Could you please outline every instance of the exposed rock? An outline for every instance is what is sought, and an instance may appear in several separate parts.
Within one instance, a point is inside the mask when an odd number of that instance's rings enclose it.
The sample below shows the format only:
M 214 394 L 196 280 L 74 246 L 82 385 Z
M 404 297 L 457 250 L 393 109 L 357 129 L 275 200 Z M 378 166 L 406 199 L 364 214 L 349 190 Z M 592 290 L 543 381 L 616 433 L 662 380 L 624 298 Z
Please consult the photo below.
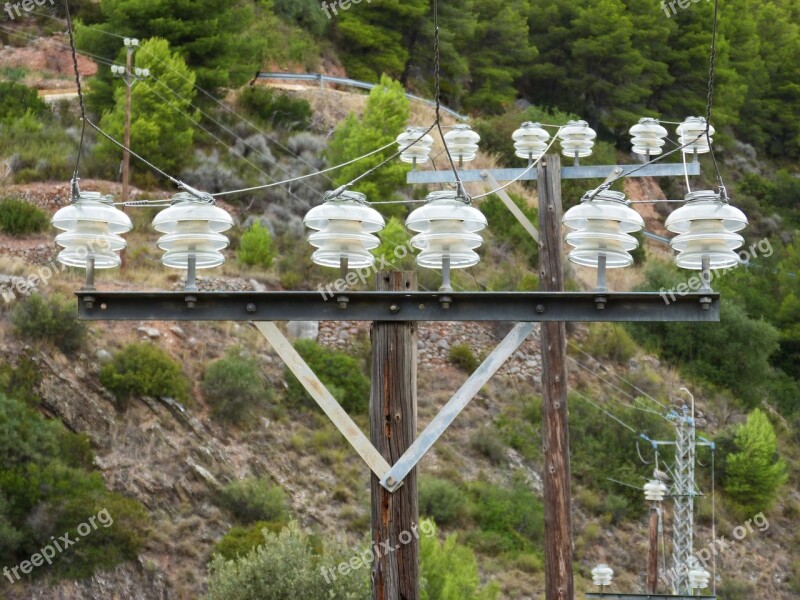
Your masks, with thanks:
M 151 327 L 141 326 L 137 328 L 137 332 L 141 333 L 150 338 L 153 339 L 157 338 L 161 336 L 161 332 L 157 329 Z
M 291 321 L 287 323 L 287 334 L 292 339 L 307 339 L 316 340 L 319 334 L 319 321 Z

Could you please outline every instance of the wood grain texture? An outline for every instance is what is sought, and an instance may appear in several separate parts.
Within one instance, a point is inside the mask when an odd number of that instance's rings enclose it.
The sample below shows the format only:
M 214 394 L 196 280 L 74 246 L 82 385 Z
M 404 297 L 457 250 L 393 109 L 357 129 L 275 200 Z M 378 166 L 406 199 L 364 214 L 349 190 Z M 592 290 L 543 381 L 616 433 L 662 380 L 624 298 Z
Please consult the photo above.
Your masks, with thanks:
M 648 595 L 657 593 L 658 571 L 658 528 L 659 516 L 657 508 L 651 508 L 650 512 L 649 531 L 648 565 L 646 586 Z
M 543 423 L 545 554 L 545 600 L 574 600 L 572 557 L 570 471 L 567 406 L 566 349 L 566 328 L 564 322 L 547 322 L 541 324 L 542 364 Z M 540 248 L 540 290 L 552 292 L 563 291 L 564 285 L 562 258 L 561 220 L 562 216 L 560 159 L 558 155 L 545 155 L 537 167 L 538 177 Z
M 370 440 L 389 464 L 394 464 L 415 440 L 417 432 L 417 325 L 412 322 L 375 322 L 372 326 L 372 388 L 370 402 Z M 392 494 L 381 486 L 379 478 L 373 474 L 371 478 L 371 524 L 374 558 L 371 572 L 373 600 L 419 600 L 419 543 L 417 533 L 418 514 L 416 469 L 412 469 L 406 477 L 402 486 Z M 387 271 L 376 274 L 376 291 L 416 291 L 416 274 L 412 272 Z

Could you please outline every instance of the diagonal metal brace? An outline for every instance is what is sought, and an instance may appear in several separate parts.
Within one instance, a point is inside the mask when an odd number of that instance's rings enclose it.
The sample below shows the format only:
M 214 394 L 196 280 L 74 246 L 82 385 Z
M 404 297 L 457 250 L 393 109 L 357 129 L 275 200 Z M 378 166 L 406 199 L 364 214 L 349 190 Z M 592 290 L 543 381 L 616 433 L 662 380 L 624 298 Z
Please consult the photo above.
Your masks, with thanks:
M 518 323 L 496 348 L 491 353 L 453 396 L 408 449 L 392 467 L 385 477 L 381 477 L 380 483 L 390 491 L 395 491 L 398 486 L 388 485 L 386 481 L 401 482 L 423 457 L 471 400 L 534 330 L 535 323 Z
M 256 322 L 255 325 L 303 386 L 378 478 L 385 479 L 390 469 L 390 465 L 374 447 L 367 437 L 350 417 L 302 358 L 289 341 L 273 322 Z

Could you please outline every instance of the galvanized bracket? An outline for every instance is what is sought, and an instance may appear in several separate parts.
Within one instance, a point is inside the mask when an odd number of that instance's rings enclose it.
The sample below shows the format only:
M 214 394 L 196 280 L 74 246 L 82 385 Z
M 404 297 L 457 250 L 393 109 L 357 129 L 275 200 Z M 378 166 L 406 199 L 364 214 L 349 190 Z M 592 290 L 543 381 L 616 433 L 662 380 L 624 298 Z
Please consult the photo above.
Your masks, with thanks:
M 389 491 L 394 492 L 401 487 L 405 478 L 472 399 L 533 331 L 534 323 L 519 323 L 491 353 L 453 396 L 397 462 L 391 467 L 315 374 L 275 324 L 271 322 L 259 322 L 254 324 L 303 386 L 364 461 L 380 480 L 381 485 Z
M 370 441 L 319 379 L 275 324 L 271 322 L 259 322 L 254 325 L 264 336 L 275 351 L 337 428 L 344 436 L 373 472 L 382 480 L 387 476 L 391 466 L 374 447 Z
M 390 491 L 395 491 L 387 482 L 401 482 L 417 464 L 473 398 L 533 331 L 534 323 L 518 323 L 504 339 L 489 355 L 452 397 L 394 465 L 386 476 L 381 479 L 381 484 Z
M 513 201 L 505 190 L 499 184 L 490 171 L 486 170 L 481 173 L 489 185 L 491 190 L 496 190 L 494 193 L 498 196 L 507 208 L 518 221 L 522 227 L 526 230 L 537 243 L 540 243 L 539 232 L 527 217 Z
M 566 166 L 561 169 L 562 179 L 605 179 L 614 169 L 621 168 L 620 176 L 643 177 L 684 176 L 684 165 L 680 163 L 661 163 L 650 164 L 641 169 L 642 165 L 610 165 Z M 424 184 L 455 183 L 455 178 L 453 172 L 448 170 L 436 171 L 414 170 L 407 173 L 407 184 Z M 487 170 L 498 182 L 519 181 L 534 181 L 538 178 L 537 169 L 515 168 L 504 168 Z M 484 175 L 486 170 L 476 169 L 458 170 L 462 183 L 478 183 L 486 181 Z M 693 176 L 700 175 L 700 163 L 690 162 L 686 164 L 686 174 Z

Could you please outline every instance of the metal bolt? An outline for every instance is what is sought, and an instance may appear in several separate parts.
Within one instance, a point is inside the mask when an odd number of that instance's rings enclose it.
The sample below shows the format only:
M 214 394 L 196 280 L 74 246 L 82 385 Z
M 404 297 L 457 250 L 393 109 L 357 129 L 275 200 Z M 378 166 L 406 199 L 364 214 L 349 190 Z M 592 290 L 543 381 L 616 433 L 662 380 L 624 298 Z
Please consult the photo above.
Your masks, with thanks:
M 185 301 L 187 305 L 187 309 L 188 308 L 192 309 L 196 307 L 197 298 L 194 296 L 189 295 L 185 297 Z
M 90 309 L 94 309 L 95 297 L 93 296 L 85 296 L 83 300 L 86 308 Z
M 391 312 L 394 314 L 398 313 L 400 310 L 400 306 L 397 304 L 391 304 L 389 308 L 390 312 Z
M 338 296 L 336 300 L 337 300 L 340 309 L 346 309 L 348 306 L 349 301 L 349 297 L 347 296 Z
M 545 312 L 545 306 L 542 304 L 537 304 L 535 308 L 535 311 L 540 314 Z
M 257 306 L 253 303 L 248 303 L 246 307 L 246 310 L 248 314 L 254 314 L 257 310 Z
M 606 307 L 607 302 L 607 298 L 603 296 L 599 296 L 595 298 L 596 309 L 600 310 L 604 310 Z

